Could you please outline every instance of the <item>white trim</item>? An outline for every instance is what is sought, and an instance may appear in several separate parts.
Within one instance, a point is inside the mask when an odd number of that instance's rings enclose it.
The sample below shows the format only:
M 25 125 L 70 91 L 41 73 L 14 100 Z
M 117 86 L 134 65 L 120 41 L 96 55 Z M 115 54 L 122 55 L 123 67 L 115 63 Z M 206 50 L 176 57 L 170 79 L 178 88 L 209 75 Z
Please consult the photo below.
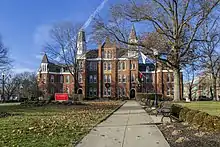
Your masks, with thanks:
M 41 74 L 39 73 L 44 74 L 49 74 L 62 75 L 68 75 L 72 73 L 68 72 L 39 72 L 36 74 Z

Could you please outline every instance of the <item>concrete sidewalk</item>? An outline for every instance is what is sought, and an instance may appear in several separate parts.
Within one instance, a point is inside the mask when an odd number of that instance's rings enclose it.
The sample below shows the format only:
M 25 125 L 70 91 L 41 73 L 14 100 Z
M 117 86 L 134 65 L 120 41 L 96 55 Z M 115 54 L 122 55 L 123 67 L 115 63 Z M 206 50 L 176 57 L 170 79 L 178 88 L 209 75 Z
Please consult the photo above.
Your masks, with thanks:
M 88 135 L 83 138 L 83 140 L 75 147 L 169 147 L 169 145 L 160 131 L 154 123 L 150 116 L 146 113 L 136 101 L 128 101 L 117 111 L 106 120 L 93 129 L 91 131 Z

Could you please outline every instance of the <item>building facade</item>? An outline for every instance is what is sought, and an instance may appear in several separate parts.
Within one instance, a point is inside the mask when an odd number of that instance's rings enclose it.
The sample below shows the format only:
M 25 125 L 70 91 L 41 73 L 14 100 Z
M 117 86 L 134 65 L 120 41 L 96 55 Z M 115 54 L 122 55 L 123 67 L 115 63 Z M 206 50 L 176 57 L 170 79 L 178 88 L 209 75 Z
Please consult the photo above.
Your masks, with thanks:
M 61 93 L 65 92 L 66 93 L 73 94 L 76 82 L 77 84 L 77 93 L 82 94 L 86 98 L 106 98 L 104 97 L 115 98 L 123 97 L 130 98 L 135 98 L 137 92 L 155 93 L 155 86 L 157 86 L 157 93 L 163 94 L 167 96 L 173 96 L 173 74 L 172 70 L 166 69 L 159 65 L 155 73 L 155 68 L 154 63 L 143 64 L 139 62 L 139 55 L 138 48 L 130 45 L 126 48 L 122 48 L 118 47 L 116 43 L 112 41 L 107 37 L 104 43 L 98 46 L 98 49 L 90 50 L 92 49 L 87 49 L 86 45 L 85 32 L 81 30 L 78 35 L 77 49 L 77 57 L 78 67 L 77 80 L 75 83 L 73 77 L 66 66 L 54 64 L 49 61 L 46 54 L 43 57 L 38 73 L 38 78 L 39 86 L 44 92 L 48 94 Z M 134 43 L 138 42 L 135 29 L 136 28 L 132 27 L 131 32 L 129 36 L 129 42 Z M 157 78 L 156 81 L 157 84 L 155 84 L 155 74 Z M 182 85 L 180 90 L 182 94 Z

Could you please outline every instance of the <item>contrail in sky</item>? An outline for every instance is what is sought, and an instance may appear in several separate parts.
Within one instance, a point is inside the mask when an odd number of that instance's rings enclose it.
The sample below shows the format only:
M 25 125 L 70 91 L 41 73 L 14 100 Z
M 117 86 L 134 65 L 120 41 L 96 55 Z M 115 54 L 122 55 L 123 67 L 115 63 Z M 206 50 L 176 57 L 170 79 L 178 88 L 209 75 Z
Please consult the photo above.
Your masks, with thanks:
M 96 9 L 90 16 L 86 22 L 84 24 L 81 29 L 86 29 L 90 24 L 97 14 L 103 9 L 105 5 L 108 1 L 109 0 L 103 0 L 103 1 Z
M 108 1 L 109 0 L 103 0 L 103 1 L 96 9 L 90 16 L 88 19 L 81 28 L 81 29 L 85 29 L 90 25 L 92 21 L 96 16 L 104 7 L 105 5 Z M 70 43 L 71 42 L 67 43 L 64 47 L 64 53 L 68 50 L 66 49 Z M 73 42 L 73 40 L 76 36 L 72 39 Z M 59 58 L 54 59 L 56 60 Z

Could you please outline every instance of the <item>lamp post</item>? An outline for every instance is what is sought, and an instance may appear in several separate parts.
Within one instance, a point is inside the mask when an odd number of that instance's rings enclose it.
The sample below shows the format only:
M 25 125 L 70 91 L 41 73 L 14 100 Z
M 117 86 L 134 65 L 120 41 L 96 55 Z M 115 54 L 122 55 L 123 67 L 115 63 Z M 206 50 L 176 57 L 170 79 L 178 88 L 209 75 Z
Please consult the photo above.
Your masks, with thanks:
M 155 94 L 154 107 L 156 108 L 158 104 L 157 103 L 157 65 L 158 51 L 155 49 L 153 49 L 153 53 L 155 57 Z
M 5 79 L 5 75 L 6 74 L 2 73 L 2 98 L 4 102 L 5 100 L 4 93 Z

